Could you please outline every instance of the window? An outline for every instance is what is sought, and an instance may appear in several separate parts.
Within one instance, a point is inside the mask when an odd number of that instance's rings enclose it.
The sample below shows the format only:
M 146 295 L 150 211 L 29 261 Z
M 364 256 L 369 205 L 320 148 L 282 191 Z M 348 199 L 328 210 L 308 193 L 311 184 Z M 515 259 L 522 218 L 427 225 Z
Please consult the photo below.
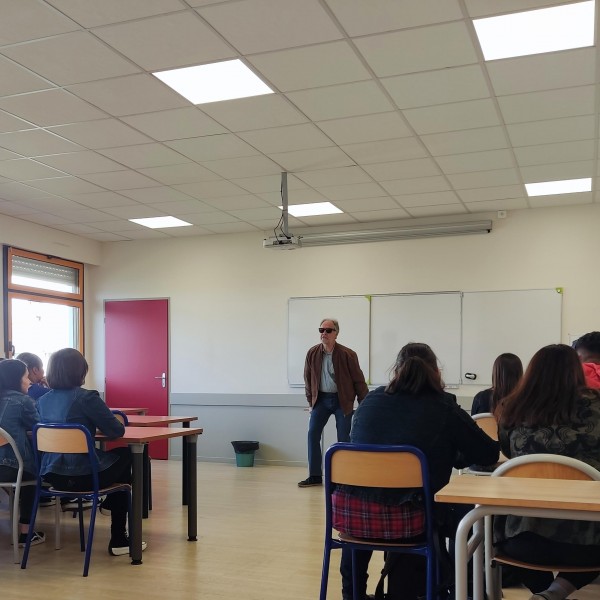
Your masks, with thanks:
M 15 356 L 22 352 L 31 352 L 41 357 L 45 365 L 51 353 L 66 346 L 83 350 L 83 264 L 10 247 L 5 247 L 5 351 L 10 356 Z

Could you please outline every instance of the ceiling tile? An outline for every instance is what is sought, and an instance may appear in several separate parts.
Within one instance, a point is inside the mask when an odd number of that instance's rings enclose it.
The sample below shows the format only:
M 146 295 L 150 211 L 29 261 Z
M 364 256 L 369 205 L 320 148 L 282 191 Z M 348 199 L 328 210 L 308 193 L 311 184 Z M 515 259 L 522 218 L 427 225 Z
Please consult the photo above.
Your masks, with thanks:
M 521 183 L 518 170 L 516 169 L 502 169 L 498 170 L 482 171 L 477 172 L 453 174 L 447 176 L 455 190 L 474 188 L 493 187 L 505 185 L 513 185 Z
M 69 124 L 55 127 L 47 128 L 51 131 L 76 143 L 91 149 L 96 149 L 137 144 L 151 142 L 152 140 L 141 133 L 122 123 L 115 119 L 104 119 L 85 122 Z
M 596 144 L 594 140 L 578 141 L 516 148 L 514 152 L 520 166 L 528 166 L 576 161 L 592 160 L 595 156 Z
M 202 110 L 222 125 L 232 131 L 245 131 L 267 127 L 275 127 L 306 122 L 307 120 L 285 97 L 273 94 L 205 104 L 201 106 Z
M 335 200 L 334 205 L 347 213 L 359 213 L 367 211 L 371 212 L 372 211 L 388 209 L 398 209 L 398 205 L 393 199 L 388 196 L 381 196 L 377 197 L 362 197 L 354 199 L 347 199 Z
M 36 126 L 5 112 L 0 110 L 0 132 L 11 132 L 23 130 L 30 129 L 34 128 Z
M 329 148 L 318 148 L 291 152 L 273 153 L 269 155 L 271 159 L 281 166 L 284 170 L 296 172 L 314 170 L 320 168 L 333 168 L 353 165 L 355 162 L 339 149 L 335 147 Z
M 182 108 L 122 117 L 122 120 L 140 131 L 158 141 L 163 141 L 226 133 L 226 129 L 195 107 Z
M 362 63 L 355 52 L 345 40 L 326 44 L 291 49 L 257 55 L 248 58 L 249 62 L 256 67 L 261 74 L 279 90 L 284 92 L 330 85 L 353 82 L 370 79 L 371 75 Z
M 58 211 L 77 210 L 81 210 L 83 207 L 79 204 L 71 200 L 55 196 L 46 196 L 48 197 L 34 198 L 21 201 L 25 205 L 40 211 L 54 214 Z
M 187 162 L 180 164 L 163 166 L 140 169 L 138 169 L 139 172 L 165 185 L 177 184 L 216 180 L 220 179 L 219 175 L 194 162 Z
M 466 25 L 462 22 L 450 23 L 400 31 L 356 39 L 355 44 L 376 74 L 380 77 L 438 69 L 462 65 L 477 63 L 478 57 Z
M 389 111 L 393 108 L 386 97 L 377 86 L 375 82 L 367 81 L 287 93 L 287 97 L 313 121 L 348 117 Z
M 107 207 L 124 206 L 136 203 L 132 200 L 114 192 L 95 192 L 97 193 L 75 194 L 69 194 L 70 199 L 82 205 L 98 209 L 103 209 Z
M 508 140 L 502 127 L 485 127 L 458 131 L 439 133 L 421 136 L 421 140 L 433 156 L 441 156 L 451 154 L 474 152 L 504 148 L 508 148 Z
M 427 134 L 439 132 L 494 126 L 499 125 L 500 121 L 492 99 L 481 99 L 456 103 L 404 110 L 404 115 L 418 134 Z
M 524 182 L 533 183 L 531 182 L 550 181 L 591 177 L 595 174 L 595 161 L 584 161 L 580 162 L 557 163 L 553 164 L 521 167 L 520 171 Z
M 411 207 L 409 211 L 412 217 L 424 217 L 441 216 L 457 214 L 462 214 L 467 212 L 466 208 L 461 204 L 447 204 L 443 205 Z
M 131 74 L 141 71 L 140 69 L 96 39 L 93 35 L 84 31 L 77 31 L 1 49 L 1 53 L 34 72 L 58 85 L 64 85 Z
M 7 149 L 26 156 L 44 155 L 82 150 L 82 147 L 58 136 L 40 129 L 30 130 L 0 134 L 0 146 Z
M 462 19 L 462 14 L 458 0 L 445 0 L 441 3 L 437 0 L 379 0 L 375 3 L 362 0 L 328 0 L 328 4 L 342 24 L 349 35 L 355 36 L 398 29 L 408 28 L 441 22 Z
M 476 189 L 469 189 L 457 191 L 458 196 L 465 202 L 479 202 L 491 200 L 503 200 L 513 198 L 522 198 L 525 194 L 525 188 L 521 185 L 509 185 L 507 186 L 501 186 Z
M 238 221 L 238 222 L 227 223 L 213 224 L 209 224 L 205 227 L 214 233 L 223 234 L 241 233 L 252 232 L 256 232 L 257 228 L 247 223 L 243 223 Z
M 18 159 L 16 160 L 10 160 L 0 161 L 0 175 L 4 177 L 18 181 L 24 181 L 36 179 L 55 177 L 63 177 L 65 173 L 35 161 L 27 159 Z
M 221 176 L 228 179 L 240 177 L 266 175 L 281 172 L 281 168 L 271 160 L 264 156 L 252 156 L 246 157 L 223 159 L 215 161 L 207 161 L 202 163 L 204 167 Z
M 192 159 L 200 162 L 225 158 L 233 158 L 243 156 L 250 156 L 258 154 L 258 151 L 253 148 L 248 144 L 233 134 L 224 134 L 220 135 L 209 136 L 164 142 L 171 148 Z
M 390 162 L 368 165 L 363 167 L 375 180 L 382 181 L 409 178 L 434 176 L 440 174 L 439 168 L 434 161 L 429 158 Z
M 277 191 L 281 189 L 281 175 L 269 175 L 267 176 L 244 178 L 236 178 L 231 181 L 235 183 L 245 190 L 253 193 L 257 193 Z M 301 181 L 293 174 L 288 174 L 287 179 L 288 190 L 301 189 L 306 188 L 306 184 Z
M 204 18 L 220 33 L 225 36 L 238 51 L 248 54 L 318 43 L 342 38 L 342 34 L 317 0 L 304 0 L 300 3 L 295 0 L 241 0 L 240 2 L 220 4 L 197 9 L 200 15 Z
M 491 95 L 481 67 L 477 65 L 464 66 L 386 78 L 382 80 L 383 86 L 387 89 L 400 109 L 449 103 L 460 101 L 487 98 Z
M 395 209 L 355 212 L 351 214 L 360 222 L 382 222 L 395 220 L 410 217 L 410 214 L 402 208 L 395 208 Z
M 0 98 L 0 108 L 10 113 L 40 126 L 49 126 L 101 118 L 105 116 L 103 112 L 90 105 L 69 93 L 63 90 L 54 89 L 35 92 L 15 96 Z
M 312 124 L 301 124 L 282 127 L 276 127 L 265 129 L 261 129 L 239 133 L 239 137 L 243 139 L 259 151 L 265 153 L 270 153 L 291 151 L 312 148 L 332 146 L 333 144 L 331 140 Z
M 177 190 L 196 198 L 209 201 L 211 199 L 221 197 L 244 195 L 245 190 L 228 181 L 221 180 L 219 181 L 211 181 L 183 184 L 174 186 Z
M 491 16 L 511 12 L 516 12 L 545 7 L 557 4 L 564 4 L 564 0 L 503 0 L 500 5 L 497 0 L 465 0 L 465 4 L 469 15 L 473 17 L 478 17 Z
M 0 198 L 6 200 L 18 202 L 25 199 L 44 197 L 51 196 L 46 192 L 42 191 L 29 185 L 15 182 L 11 182 L 9 183 L 4 183 L 0 184 Z
M 314 216 L 308 216 L 301 219 L 302 223 L 311 226 L 328 226 L 352 223 L 356 223 L 358 221 L 350 215 L 343 213 L 338 213 L 336 214 Z
M 590 114 L 595 113 L 595 86 L 585 86 L 584 87 L 570 88 L 499 97 L 498 101 L 505 123 L 515 123 Z
M 71 209 L 66 210 L 57 210 L 53 211 L 53 214 L 61 218 L 74 223 L 92 223 L 96 221 L 104 221 L 108 218 L 105 212 L 89 208 Z
M 121 191 L 122 196 L 132 199 L 144 204 L 154 204 L 190 200 L 189 196 L 181 192 L 170 187 L 160 186 L 159 187 L 139 188 Z
M 414 207 L 429 206 L 445 204 L 454 204 L 460 201 L 455 192 L 451 191 L 441 191 L 419 194 L 408 194 L 396 197 L 397 202 L 403 207 L 409 209 Z
M 153 143 L 140 145 L 112 148 L 108 148 L 99 150 L 100 153 L 116 161 L 133 169 L 138 169 L 169 165 L 189 162 L 186 157 L 159 143 Z
M 331 169 L 326 169 L 311 171 L 306 171 L 298 174 L 297 177 L 312 187 L 320 187 L 332 185 L 340 185 L 362 183 L 369 183 L 373 181 L 362 168 L 355 166 L 341 168 Z
M 180 0 L 128 0 L 124 2 L 120 0 L 103 0 L 99 2 L 95 0 L 45 0 L 85 28 L 89 28 L 116 22 L 130 20 L 178 10 L 182 7 Z
M 83 178 L 86 180 L 110 190 L 125 190 L 135 188 L 152 187 L 158 183 L 139 173 L 127 170 L 125 171 L 120 171 L 101 173 L 86 174 Z
M 310 188 L 306 188 L 304 189 L 297 189 L 289 190 L 288 196 L 290 204 L 296 204 L 322 202 L 329 201 L 326 197 L 314 189 Z M 282 206 L 282 195 L 280 191 L 278 192 L 273 192 L 257 194 L 258 197 L 270 204 L 276 206 Z
M 125 169 L 125 167 L 93 151 L 85 151 L 81 152 L 77 152 L 38 157 L 37 161 L 60 170 L 71 175 L 113 171 Z
M 469 212 L 483 212 L 501 210 L 520 210 L 529 208 L 526 198 L 520 197 L 516 198 L 510 198 L 473 202 L 469 202 L 465 204 Z
M 367 183 L 359 183 L 343 185 L 317 187 L 317 191 L 324 195 L 327 199 L 333 202 L 338 200 L 364 198 L 368 198 L 386 195 L 386 192 L 376 183 L 371 182 Z
M 411 137 L 400 138 L 400 139 L 361 143 L 342 146 L 342 150 L 361 165 L 410 159 L 423 157 L 427 156 L 427 152 L 417 138 Z
M 494 90 L 498 96 L 587 85 L 595 83 L 595 47 L 575 50 L 542 54 L 487 62 L 487 68 Z M 572 67 L 577 64 L 577 68 Z
M 214 207 L 199 200 L 187 197 L 187 199 L 174 201 L 154 203 L 148 203 L 151 207 L 164 212 L 169 215 L 178 217 L 182 215 L 214 211 Z
M 92 82 L 76 84 L 66 88 L 77 96 L 104 110 L 115 117 L 189 106 L 188 101 L 151 75 L 140 74 Z
M 124 219 L 141 218 L 150 218 L 154 217 L 165 216 L 165 212 L 158 210 L 147 205 L 139 204 L 133 204 L 128 206 L 111 207 L 107 207 L 102 211 L 108 214 Z M 105 215 L 104 221 L 108 220 Z
M 67 177 L 35 180 L 28 183 L 31 186 L 57 195 L 78 194 L 98 192 L 105 191 L 99 187 L 90 182 L 75 177 L 69 176 Z
M 2 87 L 0 91 L 0 96 L 7 96 L 15 94 L 25 93 L 45 89 L 52 88 L 53 85 L 12 61 L 0 56 L 0 81 L 2 81 Z
M 215 211 L 213 208 L 213 211 L 186 215 L 186 220 L 196 225 L 204 225 L 225 223 L 240 222 L 236 218 L 223 211 Z
M 333 141 L 339 145 L 376 141 L 410 136 L 413 134 L 398 112 L 386 112 L 382 113 L 323 121 L 316 123 Z
M 456 173 L 508 168 L 515 166 L 513 153 L 507 149 L 500 150 L 481 151 L 475 153 L 459 154 L 437 157 L 436 161 L 444 173 Z
M 32 214 L 36 212 L 33 208 L 20 204 L 18 204 L 11 202 L 0 200 L 0 208 L 1 214 L 12 216 L 17 216 L 21 217 L 25 215 Z
M 206 199 L 206 203 L 211 205 L 215 208 L 225 211 L 237 210 L 255 208 L 265 208 L 270 205 L 264 200 L 253 195 L 246 194 L 244 195 Z M 225 221 L 219 220 L 214 222 L 227 222 Z M 235 216 L 234 220 L 238 220 Z M 228 223 L 233 219 L 229 219 Z
M 156 71 L 216 61 L 236 56 L 236 52 L 226 42 L 201 20 L 194 11 L 181 11 L 165 15 L 157 16 L 96 28 L 92 32 L 116 50 L 148 71 Z
M 511 124 L 507 125 L 508 134 L 514 146 L 525 146 L 588 139 L 594 138 L 595 117 L 590 115 L 559 119 L 536 121 L 527 123 Z
M 275 225 L 281 215 L 281 211 L 277 207 L 271 206 L 267 206 L 262 208 L 254 208 L 234 210 L 229 211 L 232 215 L 243 221 L 250 221 L 254 219 L 273 219 Z
M 0 159 L 1 161 L 6 160 L 19 158 L 21 157 L 17 154 L 8 150 L 7 150 L 0 148 Z
M 0 19 L 0 46 L 60 34 L 78 29 L 77 24 L 51 7 L 36 0 L 20 0 L 16 2 L 9 0 L 3 0 L 1 4 L 2 19 Z
M 436 176 L 432 177 L 424 177 L 410 178 L 386 181 L 382 182 L 381 185 L 387 192 L 393 195 L 398 195 L 424 193 L 431 192 L 445 191 L 450 189 L 450 185 L 446 178 L 441 176 Z

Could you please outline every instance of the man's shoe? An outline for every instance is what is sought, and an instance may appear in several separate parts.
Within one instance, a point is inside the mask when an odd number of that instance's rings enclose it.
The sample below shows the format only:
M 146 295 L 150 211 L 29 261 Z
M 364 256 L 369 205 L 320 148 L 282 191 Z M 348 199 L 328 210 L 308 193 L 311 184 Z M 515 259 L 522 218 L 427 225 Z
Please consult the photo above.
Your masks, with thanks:
M 322 486 L 322 476 L 309 476 L 308 478 L 298 483 L 298 487 L 305 488 L 303 487 Z
M 34 531 L 32 537 L 31 546 L 41 544 L 45 542 L 45 534 L 39 531 L 37 532 Z M 26 544 L 27 538 L 27 534 L 22 533 L 19 535 L 18 546 L 23 548 Z
M 125 538 L 113 541 L 112 538 L 108 547 L 108 551 L 110 555 L 115 556 L 130 555 L 130 542 L 129 537 L 125 537 Z M 147 542 L 142 541 L 142 552 L 147 548 Z

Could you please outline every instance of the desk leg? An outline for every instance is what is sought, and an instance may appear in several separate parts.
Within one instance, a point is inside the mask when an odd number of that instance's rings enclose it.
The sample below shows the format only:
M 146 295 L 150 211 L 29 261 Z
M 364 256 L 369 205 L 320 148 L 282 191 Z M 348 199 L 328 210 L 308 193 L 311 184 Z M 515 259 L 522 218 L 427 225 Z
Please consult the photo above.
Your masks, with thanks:
M 469 548 L 469 532 L 472 526 L 483 518 L 485 515 L 480 506 L 476 506 L 473 510 L 466 514 L 460 522 L 457 529 L 455 541 L 455 600 L 467 600 L 468 588 L 468 581 L 467 572 L 469 556 L 473 550 Z M 481 544 L 482 540 L 481 526 L 474 529 L 473 544 Z M 479 558 L 479 570 L 482 570 L 481 558 Z M 478 560 L 474 556 L 474 569 Z M 480 577 L 479 587 L 482 587 L 482 581 Z
M 186 436 L 182 438 L 182 458 L 183 462 L 182 469 L 182 505 L 188 505 L 189 493 L 188 468 L 188 437 Z M 189 428 L 191 423 L 186 422 L 182 424 L 184 428 Z M 196 458 L 194 458 L 194 462 L 196 462 Z
M 132 455 L 132 512 L 129 525 L 129 529 L 131 548 L 131 564 L 142 564 L 142 516 L 143 494 L 143 456 L 145 444 L 131 443 L 130 447 Z
M 188 501 L 188 541 L 197 541 L 197 439 L 198 435 L 192 435 L 182 438 L 188 440 L 186 445 L 188 458 L 187 463 Z
M 479 543 L 476 548 L 473 554 L 472 564 L 473 572 L 473 596 L 474 600 L 484 600 L 484 572 L 483 568 L 484 548 L 484 544 Z M 474 537 L 477 539 L 483 539 L 484 526 L 482 521 L 478 520 L 473 526 L 474 532 Z
M 149 445 L 144 443 L 143 456 L 143 492 L 142 515 L 144 519 L 148 518 L 150 505 L 150 490 L 149 486 L 150 478 L 150 468 Z

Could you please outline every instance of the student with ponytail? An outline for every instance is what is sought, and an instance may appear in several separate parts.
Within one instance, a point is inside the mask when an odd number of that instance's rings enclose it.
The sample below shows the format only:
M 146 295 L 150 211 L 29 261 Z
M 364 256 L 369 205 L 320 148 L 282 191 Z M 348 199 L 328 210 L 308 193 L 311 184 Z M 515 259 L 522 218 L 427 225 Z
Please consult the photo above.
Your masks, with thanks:
M 454 396 L 445 392 L 436 356 L 428 345 L 420 343 L 409 343 L 401 349 L 393 369 L 390 383 L 369 393 L 356 410 L 351 431 L 351 442 L 365 444 L 406 444 L 415 446 L 423 451 L 428 460 L 432 492 L 436 492 L 448 482 L 453 467 L 461 468 L 473 463 L 494 464 L 499 458 L 499 445 L 485 434 L 456 402 Z M 424 531 L 424 511 L 418 494 L 403 490 L 338 486 L 333 495 L 334 526 L 338 531 L 359 537 L 372 539 L 415 541 Z M 402 600 L 415 600 L 424 588 L 424 559 L 418 556 L 400 555 L 401 564 L 398 570 L 398 578 L 402 580 Z M 342 576 L 342 592 L 344 600 L 353 599 L 351 551 L 343 549 L 340 569 Z M 367 570 L 371 551 L 355 551 L 355 563 L 360 589 L 359 598 L 366 598 Z

